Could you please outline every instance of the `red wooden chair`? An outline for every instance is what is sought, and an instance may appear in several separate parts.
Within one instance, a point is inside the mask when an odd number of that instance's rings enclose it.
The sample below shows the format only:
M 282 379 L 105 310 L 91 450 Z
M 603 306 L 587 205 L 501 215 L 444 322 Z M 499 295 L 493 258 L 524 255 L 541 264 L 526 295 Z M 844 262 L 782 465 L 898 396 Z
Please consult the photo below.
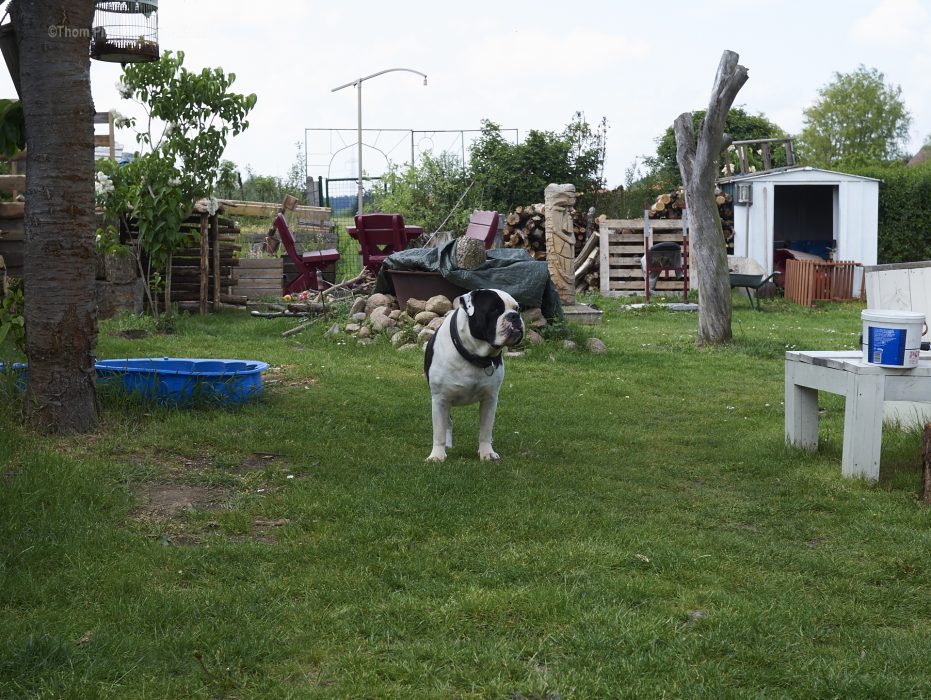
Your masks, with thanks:
M 422 233 L 422 227 L 405 226 L 402 214 L 373 213 L 356 215 L 354 228 L 350 227 L 348 231 L 360 244 L 363 266 L 369 270 L 373 275 L 377 275 L 383 261 L 391 254 L 405 249 L 411 239 Z
M 489 211 L 475 210 L 471 215 L 468 226 L 464 235 L 466 237 L 474 238 L 483 242 L 486 250 L 491 249 L 498 229 L 499 215 L 497 211 Z
M 287 224 L 283 214 L 279 213 L 275 220 L 275 226 L 288 255 L 297 267 L 299 275 L 284 285 L 284 293 L 299 292 L 307 289 L 320 290 L 322 285 L 331 286 L 326 281 L 318 278 L 318 272 L 322 272 L 324 268 L 340 260 L 340 252 L 335 249 L 320 250 L 298 254 L 295 239 Z

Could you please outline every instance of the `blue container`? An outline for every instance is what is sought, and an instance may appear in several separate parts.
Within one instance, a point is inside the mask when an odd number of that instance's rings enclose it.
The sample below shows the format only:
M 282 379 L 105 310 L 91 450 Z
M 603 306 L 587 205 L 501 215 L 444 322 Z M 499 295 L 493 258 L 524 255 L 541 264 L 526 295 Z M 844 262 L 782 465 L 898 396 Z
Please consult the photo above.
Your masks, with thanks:
M 187 405 L 199 402 L 218 403 L 226 405 L 243 403 L 260 395 L 263 388 L 262 373 L 268 369 L 268 363 L 257 361 L 218 359 L 174 358 L 127 358 L 121 359 L 100 360 L 96 364 L 98 385 L 103 386 L 115 383 L 129 394 L 165 405 Z
M 28 372 L 28 365 L 24 363 L 17 363 L 7 366 L 0 362 L 0 381 L 3 381 L 3 376 L 10 372 L 17 391 L 24 391 L 26 387 Z

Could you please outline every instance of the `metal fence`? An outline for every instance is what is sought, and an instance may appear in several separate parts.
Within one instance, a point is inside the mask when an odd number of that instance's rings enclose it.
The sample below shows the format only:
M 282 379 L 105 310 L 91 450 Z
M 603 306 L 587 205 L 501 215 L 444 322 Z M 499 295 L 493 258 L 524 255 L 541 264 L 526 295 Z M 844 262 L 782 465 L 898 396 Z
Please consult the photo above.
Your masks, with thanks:
M 346 230 L 346 226 L 352 226 L 358 205 L 358 178 L 322 179 L 322 204 L 331 209 L 331 221 L 338 238 L 338 247 L 341 257 L 337 267 L 337 280 L 347 279 L 358 275 L 362 269 L 359 243 L 349 236 Z M 372 186 L 381 178 L 363 178 L 363 201 L 366 205 L 373 200 Z

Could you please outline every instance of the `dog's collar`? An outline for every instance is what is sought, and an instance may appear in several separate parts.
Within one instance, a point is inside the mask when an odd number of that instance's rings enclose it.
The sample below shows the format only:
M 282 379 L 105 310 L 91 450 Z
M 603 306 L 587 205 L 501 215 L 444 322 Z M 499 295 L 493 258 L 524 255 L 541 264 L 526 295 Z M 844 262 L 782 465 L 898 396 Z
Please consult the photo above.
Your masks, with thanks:
M 480 356 L 466 349 L 462 342 L 458 329 L 457 318 L 459 309 L 457 309 L 454 313 L 450 321 L 450 335 L 454 346 L 463 358 L 475 366 L 483 368 L 489 376 L 501 365 L 503 361 L 500 353 L 489 356 Z

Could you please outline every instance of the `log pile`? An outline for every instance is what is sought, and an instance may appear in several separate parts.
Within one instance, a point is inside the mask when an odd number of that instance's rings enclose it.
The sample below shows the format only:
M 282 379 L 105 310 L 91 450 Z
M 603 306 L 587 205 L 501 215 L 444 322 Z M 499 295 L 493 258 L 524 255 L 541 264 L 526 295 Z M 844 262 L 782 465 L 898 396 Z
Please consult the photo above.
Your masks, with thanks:
M 649 208 L 649 219 L 681 219 L 684 205 L 684 189 L 680 187 L 673 192 L 660 194 Z M 733 197 L 716 187 L 715 196 L 722 225 L 723 234 L 728 245 L 729 253 L 733 253 L 734 223 Z
M 575 271 L 576 289 L 580 292 L 600 290 L 599 239 L 596 226 L 607 217 L 603 214 L 594 225 L 596 229 L 588 239 L 577 252 L 574 263 Z
M 503 237 L 504 248 L 525 248 L 535 260 L 546 261 L 545 216 L 543 204 L 535 204 L 517 208 L 506 216 Z M 587 217 L 586 212 L 573 208 L 572 213 L 573 227 L 575 238 L 575 252 L 578 256 L 586 241 L 586 233 Z
M 503 232 L 503 245 L 507 248 L 524 248 L 536 260 L 546 261 L 545 221 L 544 208 L 543 203 L 525 206 L 518 206 L 506 216 Z

